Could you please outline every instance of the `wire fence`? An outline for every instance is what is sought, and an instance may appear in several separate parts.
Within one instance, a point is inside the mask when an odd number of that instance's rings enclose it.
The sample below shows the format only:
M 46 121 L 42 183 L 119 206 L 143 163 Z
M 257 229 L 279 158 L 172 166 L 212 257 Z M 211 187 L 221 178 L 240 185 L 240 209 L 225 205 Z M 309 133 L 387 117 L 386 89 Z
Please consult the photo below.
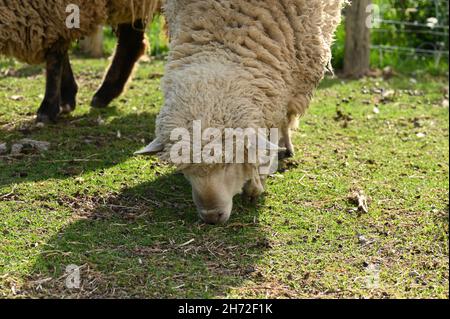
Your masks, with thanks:
M 384 65 L 384 60 L 385 56 L 394 54 L 408 60 L 427 59 L 434 59 L 435 64 L 439 65 L 443 59 L 448 63 L 449 57 L 449 0 L 433 0 L 411 1 L 412 5 L 406 9 L 398 7 L 400 1 L 384 1 L 382 0 L 378 2 L 380 17 L 376 19 L 377 27 L 372 29 L 372 50 L 378 53 L 380 66 Z M 407 16 L 410 12 L 414 16 L 418 16 L 416 20 L 412 21 L 401 18 Z M 401 10 L 407 11 L 400 14 L 392 14 L 397 13 Z M 400 18 L 393 19 L 396 15 Z

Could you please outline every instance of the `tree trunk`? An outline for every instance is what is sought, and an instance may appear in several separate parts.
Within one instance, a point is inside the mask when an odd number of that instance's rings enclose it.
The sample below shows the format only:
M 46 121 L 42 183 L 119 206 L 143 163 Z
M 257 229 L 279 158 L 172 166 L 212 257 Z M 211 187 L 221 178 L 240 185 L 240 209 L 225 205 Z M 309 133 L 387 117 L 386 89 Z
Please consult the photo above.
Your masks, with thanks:
M 98 58 L 102 57 L 104 53 L 103 48 L 103 27 L 99 26 L 96 32 L 90 36 L 80 41 L 80 47 L 82 52 L 87 55 L 94 58 Z
M 344 76 L 346 77 L 358 79 L 366 75 L 370 68 L 370 27 L 368 24 L 370 13 L 367 9 L 372 2 L 371 0 L 357 0 L 352 2 L 352 5 L 347 9 L 346 16 L 346 37 L 344 63 Z

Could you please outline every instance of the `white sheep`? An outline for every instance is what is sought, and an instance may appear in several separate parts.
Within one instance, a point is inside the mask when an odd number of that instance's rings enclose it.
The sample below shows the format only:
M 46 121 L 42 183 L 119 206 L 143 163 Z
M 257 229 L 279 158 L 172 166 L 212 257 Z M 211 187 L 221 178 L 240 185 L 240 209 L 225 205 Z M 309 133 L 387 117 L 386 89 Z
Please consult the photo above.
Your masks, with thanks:
M 341 19 L 341 11 L 345 0 L 166 0 L 165 10 L 171 37 L 170 54 L 163 82 L 165 103 L 157 119 L 156 128 L 156 138 L 149 146 L 136 154 L 150 154 L 159 153 L 162 158 L 173 162 L 173 150 L 179 143 L 173 135 L 183 129 L 194 135 L 193 122 L 200 121 L 203 130 L 214 128 L 222 131 L 232 128 L 277 128 L 281 131 L 280 147 L 285 148 L 288 156 L 294 153 L 290 131 L 296 126 L 297 118 L 306 111 L 314 91 L 330 64 L 333 35 Z M 222 223 L 227 221 L 231 214 L 233 197 L 242 191 L 255 198 L 263 192 L 266 173 L 261 173 L 259 159 L 254 163 L 248 160 L 244 163 L 175 163 L 192 184 L 193 198 L 201 218 L 208 223 Z M 274 147 L 263 140 L 265 144 L 246 143 L 247 147 Z M 202 146 L 210 142 L 209 138 L 201 141 Z
M 99 107 L 105 106 L 122 91 L 135 63 L 145 49 L 144 40 L 144 28 L 147 21 L 159 4 L 159 0 L 31 0 L 26 2 L 20 1 L 0 0 L 0 55 L 9 56 L 29 64 L 47 63 L 47 82 L 45 98 L 38 112 L 38 121 L 45 122 L 49 120 L 55 121 L 60 111 L 69 112 L 75 108 L 77 88 L 67 52 L 72 42 L 94 32 L 98 26 L 107 23 L 117 27 L 119 38 L 119 44 L 113 64 L 101 88 L 97 93 L 92 104 Z

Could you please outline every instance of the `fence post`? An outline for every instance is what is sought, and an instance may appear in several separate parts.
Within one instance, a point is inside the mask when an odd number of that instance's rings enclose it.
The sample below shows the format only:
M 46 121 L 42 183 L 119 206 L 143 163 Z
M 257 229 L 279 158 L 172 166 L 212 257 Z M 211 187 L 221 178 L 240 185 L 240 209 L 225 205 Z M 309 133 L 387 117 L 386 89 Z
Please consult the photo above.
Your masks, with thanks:
M 103 27 L 99 26 L 94 34 L 80 41 L 80 45 L 81 51 L 89 56 L 94 58 L 98 58 L 102 57 L 104 53 L 103 48 Z
M 370 29 L 367 23 L 371 13 L 367 10 L 373 1 L 369 0 L 359 0 L 357 1 L 353 1 L 352 5 L 347 9 L 346 16 L 346 35 L 344 61 L 344 76 L 351 78 L 360 78 L 366 75 L 370 68 Z

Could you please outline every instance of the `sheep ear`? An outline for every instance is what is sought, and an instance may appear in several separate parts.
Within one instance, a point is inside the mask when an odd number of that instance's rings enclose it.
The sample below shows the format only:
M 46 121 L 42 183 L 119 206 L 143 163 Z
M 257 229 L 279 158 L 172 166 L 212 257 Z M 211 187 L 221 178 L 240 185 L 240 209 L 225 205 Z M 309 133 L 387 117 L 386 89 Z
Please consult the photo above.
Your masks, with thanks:
M 160 152 L 164 150 L 164 144 L 163 144 L 157 139 L 154 140 L 154 141 L 140 151 L 134 153 L 134 155 L 152 155 Z

